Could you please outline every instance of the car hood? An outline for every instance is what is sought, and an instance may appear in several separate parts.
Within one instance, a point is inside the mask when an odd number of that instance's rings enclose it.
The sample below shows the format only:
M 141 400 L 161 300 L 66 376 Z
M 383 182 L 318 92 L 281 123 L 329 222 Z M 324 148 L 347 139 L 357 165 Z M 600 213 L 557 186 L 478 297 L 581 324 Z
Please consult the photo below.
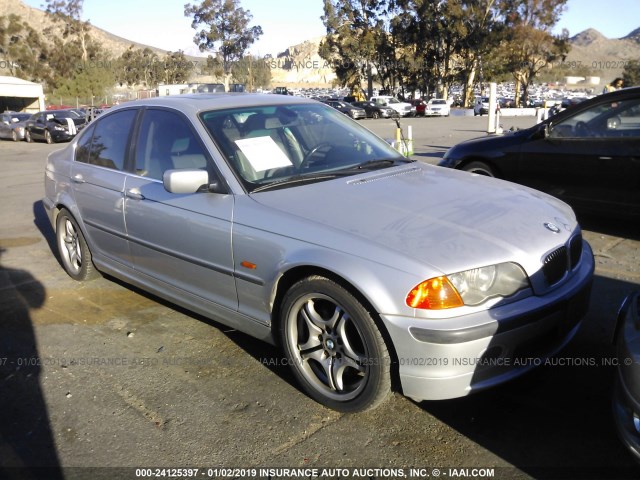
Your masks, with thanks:
M 46 123 L 57 124 L 64 126 L 68 125 L 67 117 L 61 118 L 55 118 L 55 117 L 46 121 L 48 122 Z M 81 118 L 73 118 L 69 117 L 76 126 L 80 126 L 85 124 L 85 120 Z
M 481 154 L 487 158 L 498 158 L 503 156 L 505 151 L 513 151 L 521 148 L 521 145 L 527 141 L 542 126 L 538 125 L 524 130 L 508 131 L 501 135 L 479 137 L 461 142 L 448 149 L 438 165 L 449 167 L 456 167 L 460 160 L 469 156 Z
M 285 189 L 262 192 L 250 196 L 260 204 L 285 215 L 278 219 L 267 215 L 252 221 L 263 222 L 262 228 L 315 244 L 378 260 L 406 271 L 415 270 L 416 262 L 446 274 L 480 266 L 508 261 L 518 262 L 531 274 L 540 269 L 541 259 L 550 251 L 565 243 L 577 226 L 575 216 L 569 206 L 550 196 L 509 182 L 418 163 L 382 170 L 367 174 Z M 544 227 L 545 223 L 553 223 L 562 229 L 556 234 Z

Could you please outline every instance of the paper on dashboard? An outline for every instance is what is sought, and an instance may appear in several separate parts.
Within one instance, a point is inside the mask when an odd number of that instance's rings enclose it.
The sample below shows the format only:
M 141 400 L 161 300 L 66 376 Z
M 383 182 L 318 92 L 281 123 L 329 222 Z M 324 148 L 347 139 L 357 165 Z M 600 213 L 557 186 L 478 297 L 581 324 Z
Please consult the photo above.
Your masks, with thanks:
M 235 142 L 247 159 L 250 164 L 256 172 L 259 172 L 275 168 L 291 166 L 292 162 L 270 136 L 260 136 L 262 137 L 249 138 L 236 140 Z

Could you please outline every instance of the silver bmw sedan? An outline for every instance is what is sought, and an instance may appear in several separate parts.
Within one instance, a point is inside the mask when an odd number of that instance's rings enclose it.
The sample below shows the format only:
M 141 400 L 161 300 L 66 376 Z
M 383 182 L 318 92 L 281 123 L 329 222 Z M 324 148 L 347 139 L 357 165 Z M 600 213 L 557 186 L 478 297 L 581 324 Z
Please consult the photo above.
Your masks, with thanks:
M 84 129 L 66 148 L 50 154 L 46 167 L 44 203 L 55 231 L 62 265 L 71 277 L 83 282 L 104 272 L 249 335 L 279 345 L 302 388 L 317 401 L 339 411 L 360 411 L 378 406 L 395 388 L 416 401 L 460 397 L 519 376 L 562 348 L 575 334 L 588 305 L 594 266 L 593 256 L 570 207 L 553 197 L 512 183 L 408 160 L 373 133 L 334 109 L 315 101 L 279 95 L 229 94 L 195 94 L 129 102 L 109 110 Z

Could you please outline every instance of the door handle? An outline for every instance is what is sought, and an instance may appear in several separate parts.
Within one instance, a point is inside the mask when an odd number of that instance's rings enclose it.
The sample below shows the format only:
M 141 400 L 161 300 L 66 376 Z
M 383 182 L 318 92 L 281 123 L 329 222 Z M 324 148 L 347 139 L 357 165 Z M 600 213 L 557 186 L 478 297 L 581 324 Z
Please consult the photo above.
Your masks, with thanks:
M 142 195 L 138 188 L 133 188 L 126 191 L 126 196 L 129 198 L 137 200 L 144 200 L 145 198 L 143 194 Z
M 72 177 L 72 181 L 75 183 L 85 183 L 83 176 L 81 174 L 77 174 Z

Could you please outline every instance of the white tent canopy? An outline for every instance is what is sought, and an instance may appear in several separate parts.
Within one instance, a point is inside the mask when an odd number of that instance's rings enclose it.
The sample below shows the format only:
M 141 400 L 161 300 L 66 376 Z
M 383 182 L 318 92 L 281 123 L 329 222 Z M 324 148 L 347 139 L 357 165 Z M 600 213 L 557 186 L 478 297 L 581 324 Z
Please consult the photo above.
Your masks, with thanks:
M 7 111 L 17 111 L 34 112 L 44 110 L 44 95 L 42 85 L 24 80 L 19 78 L 7 76 L 0 76 L 0 112 Z

